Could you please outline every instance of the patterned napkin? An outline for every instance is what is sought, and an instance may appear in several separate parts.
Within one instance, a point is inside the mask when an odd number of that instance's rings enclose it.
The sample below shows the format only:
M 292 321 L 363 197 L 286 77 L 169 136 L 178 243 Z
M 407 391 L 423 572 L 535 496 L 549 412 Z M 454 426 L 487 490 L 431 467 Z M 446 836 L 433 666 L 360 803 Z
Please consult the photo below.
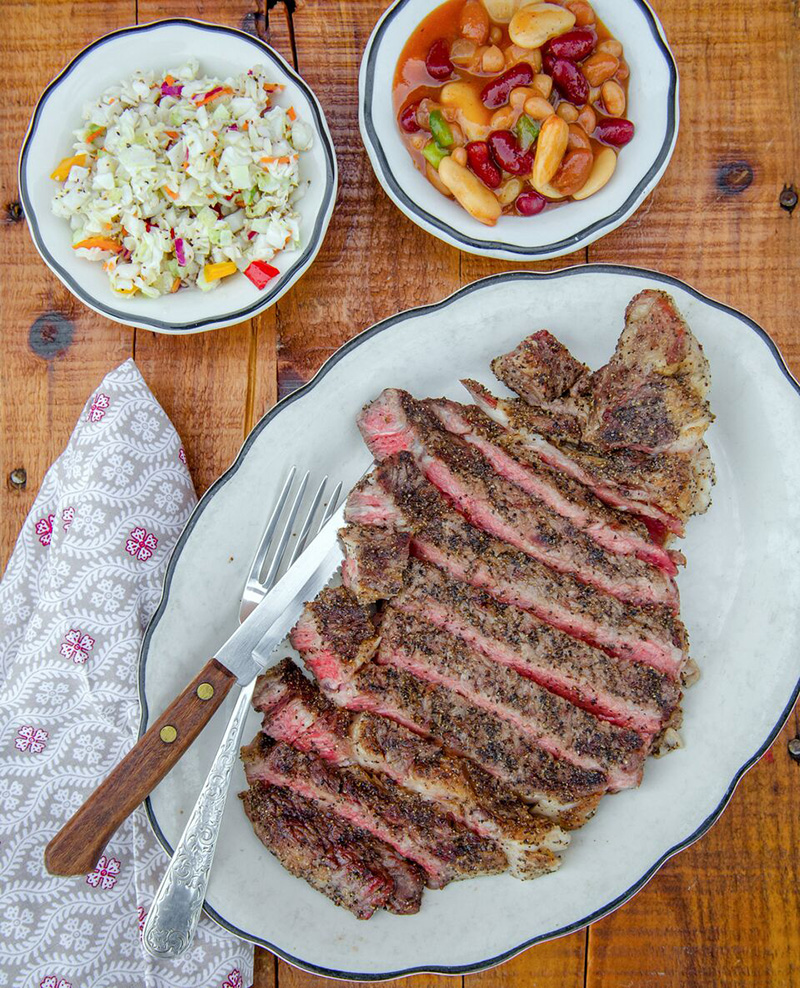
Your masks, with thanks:
M 134 743 L 138 729 L 137 656 L 144 629 L 157 604 L 168 556 L 196 501 L 180 439 L 130 359 L 108 374 L 86 405 L 66 449 L 48 471 L 0 586 L 0 987 L 21 988 L 241 988 L 252 982 L 252 949 L 203 917 L 194 945 L 179 961 L 156 961 L 144 953 L 140 940 L 144 920 L 167 859 L 148 826 L 142 807 L 120 829 L 90 875 L 72 878 L 53 878 L 43 868 L 45 844 Z

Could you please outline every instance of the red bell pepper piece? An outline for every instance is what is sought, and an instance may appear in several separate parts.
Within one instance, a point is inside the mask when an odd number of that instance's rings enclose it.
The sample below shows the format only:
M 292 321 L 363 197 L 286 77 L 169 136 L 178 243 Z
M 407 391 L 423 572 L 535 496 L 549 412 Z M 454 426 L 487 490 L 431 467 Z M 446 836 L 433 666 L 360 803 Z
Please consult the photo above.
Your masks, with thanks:
M 265 288 L 268 282 L 280 273 L 278 269 L 261 260 L 255 260 L 245 269 L 244 273 L 259 290 Z

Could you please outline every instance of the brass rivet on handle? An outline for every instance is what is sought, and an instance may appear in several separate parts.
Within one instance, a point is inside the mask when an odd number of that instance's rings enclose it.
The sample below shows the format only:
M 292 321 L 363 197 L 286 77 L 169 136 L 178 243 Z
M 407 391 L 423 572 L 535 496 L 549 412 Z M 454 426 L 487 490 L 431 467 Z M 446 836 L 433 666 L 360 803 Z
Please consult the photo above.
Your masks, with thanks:
M 210 699 L 214 694 L 214 687 L 210 683 L 204 682 L 197 687 L 196 693 L 199 699 L 204 701 Z
M 175 727 L 171 725 L 165 725 L 160 732 L 160 737 L 163 742 L 167 743 L 171 743 L 175 741 L 178 733 Z

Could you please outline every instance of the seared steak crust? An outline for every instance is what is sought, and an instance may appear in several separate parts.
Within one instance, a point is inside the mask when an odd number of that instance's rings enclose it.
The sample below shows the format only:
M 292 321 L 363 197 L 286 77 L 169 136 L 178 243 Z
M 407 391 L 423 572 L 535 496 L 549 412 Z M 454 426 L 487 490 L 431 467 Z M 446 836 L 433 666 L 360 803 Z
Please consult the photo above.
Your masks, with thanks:
M 306 881 L 314 888 L 361 919 L 369 919 L 378 908 L 405 915 L 418 912 L 424 883 L 421 870 L 367 832 L 327 812 L 315 803 L 289 789 L 256 781 L 240 797 L 256 834 L 268 849 L 291 874 Z
M 354 594 L 361 605 L 392 597 L 402 589 L 404 571 L 408 563 L 410 543 L 410 534 L 358 525 L 349 525 L 339 533 L 346 555 L 342 568 L 343 585 Z
M 491 366 L 495 376 L 532 405 L 538 405 L 552 401 L 564 395 L 590 373 L 589 368 L 575 359 L 566 347 L 546 330 L 541 330 L 524 339 L 515 349 L 493 360 Z

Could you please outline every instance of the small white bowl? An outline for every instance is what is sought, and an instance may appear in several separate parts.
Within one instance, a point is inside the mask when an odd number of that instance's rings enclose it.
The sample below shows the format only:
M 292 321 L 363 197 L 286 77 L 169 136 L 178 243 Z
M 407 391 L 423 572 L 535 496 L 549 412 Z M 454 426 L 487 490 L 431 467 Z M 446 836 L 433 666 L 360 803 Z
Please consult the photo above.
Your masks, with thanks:
M 20 153 L 19 182 L 21 200 L 33 242 L 45 262 L 74 295 L 95 311 L 119 323 L 166 333 L 190 333 L 239 323 L 264 310 L 284 294 L 311 264 L 323 241 L 336 199 L 337 169 L 334 148 L 322 108 L 310 88 L 274 50 L 256 38 L 234 29 L 189 19 L 175 18 L 122 29 L 98 39 L 78 54 L 46 88 L 35 109 Z M 315 135 L 312 149 L 300 157 L 301 177 L 311 181 L 304 197 L 299 202 L 301 248 L 279 253 L 273 263 L 282 272 L 261 293 L 241 273 L 228 278 L 216 290 L 206 293 L 194 288 L 153 299 L 137 295 L 126 300 L 113 292 L 101 265 L 74 256 L 68 222 L 52 214 L 51 201 L 58 185 L 49 177 L 58 161 L 71 153 L 74 130 L 80 127 L 82 106 L 138 70 L 164 71 L 193 55 L 206 75 L 224 77 L 238 74 L 257 64 L 266 64 L 275 81 L 287 86 L 279 98 L 282 104 L 295 106 L 299 117 L 312 125 Z
M 616 172 L 605 188 L 589 198 L 532 217 L 502 216 L 493 228 L 479 223 L 454 201 L 440 194 L 414 165 L 401 136 L 392 104 L 392 84 L 398 59 L 410 35 L 427 14 L 437 6 L 436 0 L 396 0 L 375 26 L 362 59 L 359 80 L 359 118 L 361 134 L 376 175 L 387 194 L 412 221 L 440 239 L 470 253 L 499 258 L 533 260 L 564 255 L 589 244 L 621 225 L 639 206 L 663 176 L 677 141 L 679 108 L 677 68 L 660 23 L 645 0 L 592 0 L 595 11 L 611 32 L 623 45 L 630 71 L 628 116 L 637 126 L 633 140 L 620 151 Z

